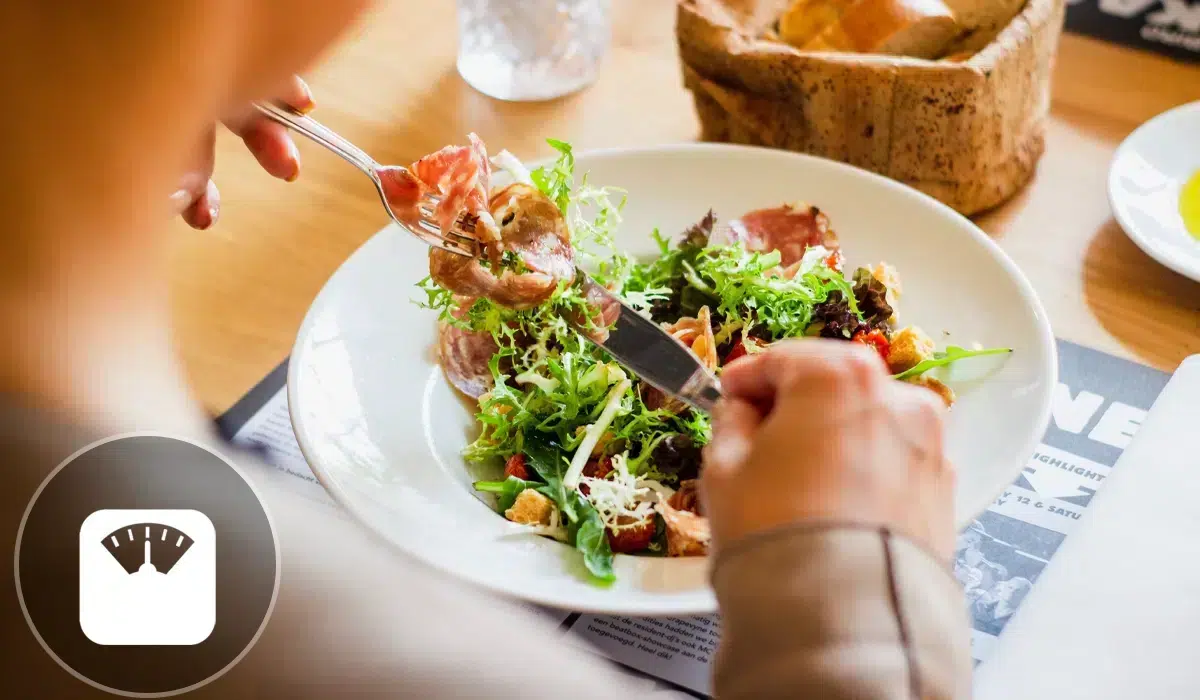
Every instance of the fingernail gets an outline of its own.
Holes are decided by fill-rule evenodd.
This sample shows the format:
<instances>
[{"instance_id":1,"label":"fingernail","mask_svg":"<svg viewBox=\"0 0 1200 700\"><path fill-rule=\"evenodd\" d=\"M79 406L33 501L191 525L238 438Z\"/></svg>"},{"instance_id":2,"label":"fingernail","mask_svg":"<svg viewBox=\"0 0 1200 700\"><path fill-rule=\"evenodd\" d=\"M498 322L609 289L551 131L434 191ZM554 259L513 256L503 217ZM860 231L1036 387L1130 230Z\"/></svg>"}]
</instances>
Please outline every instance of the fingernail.
<instances>
[{"instance_id":1,"label":"fingernail","mask_svg":"<svg viewBox=\"0 0 1200 700\"><path fill-rule=\"evenodd\" d=\"M174 211L178 212L181 211L191 203L191 195L189 191L185 189L179 189L170 196L169 200Z\"/></svg>"},{"instance_id":2,"label":"fingernail","mask_svg":"<svg viewBox=\"0 0 1200 700\"><path fill-rule=\"evenodd\" d=\"M302 100L300 104L294 106L301 114L306 114L315 108L315 102L311 90L306 82L300 78L296 78L297 82L301 90L302 96Z\"/></svg>"},{"instance_id":3,"label":"fingernail","mask_svg":"<svg viewBox=\"0 0 1200 700\"><path fill-rule=\"evenodd\" d=\"M294 142L289 140L288 143L288 152L293 164L293 171L284 180L288 182L294 182L300 176L300 154L297 147Z\"/></svg>"},{"instance_id":4,"label":"fingernail","mask_svg":"<svg viewBox=\"0 0 1200 700\"><path fill-rule=\"evenodd\" d=\"M217 221L219 214L219 205L211 205L209 208L210 226Z\"/></svg>"}]
</instances>

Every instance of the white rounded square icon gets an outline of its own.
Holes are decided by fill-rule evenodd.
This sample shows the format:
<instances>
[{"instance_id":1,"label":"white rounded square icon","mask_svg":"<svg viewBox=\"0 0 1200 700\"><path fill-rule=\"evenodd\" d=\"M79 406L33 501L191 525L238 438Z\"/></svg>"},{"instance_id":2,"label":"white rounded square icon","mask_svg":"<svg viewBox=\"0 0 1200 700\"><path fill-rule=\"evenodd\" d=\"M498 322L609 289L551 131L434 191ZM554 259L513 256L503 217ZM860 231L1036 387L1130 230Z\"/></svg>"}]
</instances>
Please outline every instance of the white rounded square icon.
<instances>
[{"instance_id":1,"label":"white rounded square icon","mask_svg":"<svg viewBox=\"0 0 1200 700\"><path fill-rule=\"evenodd\" d=\"M79 548L80 575L79 623L88 640L101 645L195 645L207 639L215 626L216 578L215 528L208 517L197 510L133 509L97 511L88 516L80 527Z\"/></svg>"}]
</instances>

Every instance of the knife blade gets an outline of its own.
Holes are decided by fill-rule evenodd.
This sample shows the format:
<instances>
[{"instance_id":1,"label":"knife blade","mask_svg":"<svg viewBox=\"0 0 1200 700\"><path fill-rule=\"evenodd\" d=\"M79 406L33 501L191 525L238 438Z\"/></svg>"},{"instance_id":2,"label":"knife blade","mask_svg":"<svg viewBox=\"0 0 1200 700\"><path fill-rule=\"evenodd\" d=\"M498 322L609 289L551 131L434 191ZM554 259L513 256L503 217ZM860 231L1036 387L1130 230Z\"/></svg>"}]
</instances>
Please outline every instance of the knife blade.
<instances>
[{"instance_id":1,"label":"knife blade","mask_svg":"<svg viewBox=\"0 0 1200 700\"><path fill-rule=\"evenodd\" d=\"M598 312L600 331L576 320L569 321L589 340L604 350L641 380L701 411L709 414L721 394L719 381L685 345L651 320L641 315L585 272L579 270L578 275L586 299Z\"/></svg>"}]
</instances>

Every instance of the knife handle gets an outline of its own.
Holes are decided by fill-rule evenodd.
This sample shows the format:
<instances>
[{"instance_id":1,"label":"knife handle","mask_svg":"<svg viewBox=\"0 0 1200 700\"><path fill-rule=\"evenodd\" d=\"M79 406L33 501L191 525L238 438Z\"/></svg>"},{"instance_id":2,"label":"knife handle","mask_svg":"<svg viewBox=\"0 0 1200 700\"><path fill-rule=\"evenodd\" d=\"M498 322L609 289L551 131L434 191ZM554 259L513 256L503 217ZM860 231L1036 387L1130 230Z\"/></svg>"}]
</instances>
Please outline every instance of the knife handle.
<instances>
[{"instance_id":1,"label":"knife handle","mask_svg":"<svg viewBox=\"0 0 1200 700\"><path fill-rule=\"evenodd\" d=\"M705 369L697 369L684 385L679 393L679 398L691 406L710 415L716 403L722 396L719 379Z\"/></svg>"}]
</instances>

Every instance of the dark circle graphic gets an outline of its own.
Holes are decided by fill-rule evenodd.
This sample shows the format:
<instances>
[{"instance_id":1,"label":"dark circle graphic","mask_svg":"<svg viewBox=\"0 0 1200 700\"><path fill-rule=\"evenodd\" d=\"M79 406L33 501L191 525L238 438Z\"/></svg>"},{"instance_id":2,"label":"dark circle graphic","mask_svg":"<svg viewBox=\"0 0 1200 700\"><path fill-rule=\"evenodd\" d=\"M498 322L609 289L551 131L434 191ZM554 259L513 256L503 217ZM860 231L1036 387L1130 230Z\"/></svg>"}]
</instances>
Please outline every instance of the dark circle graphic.
<instances>
[{"instance_id":1,"label":"dark circle graphic","mask_svg":"<svg viewBox=\"0 0 1200 700\"><path fill-rule=\"evenodd\" d=\"M245 655L265 626L278 590L279 564L278 545L267 510L248 480L229 462L207 448L183 439L138 433L94 443L66 460L44 481L27 510L18 533L15 558L17 592L31 630L55 660L78 678L102 689L126 696L158 697L182 693L217 678Z\"/></svg>"}]
</instances>

